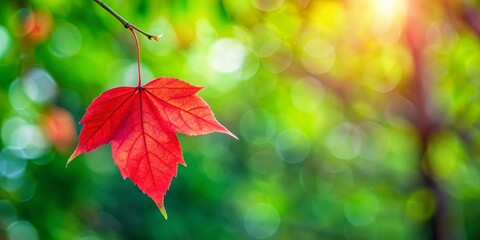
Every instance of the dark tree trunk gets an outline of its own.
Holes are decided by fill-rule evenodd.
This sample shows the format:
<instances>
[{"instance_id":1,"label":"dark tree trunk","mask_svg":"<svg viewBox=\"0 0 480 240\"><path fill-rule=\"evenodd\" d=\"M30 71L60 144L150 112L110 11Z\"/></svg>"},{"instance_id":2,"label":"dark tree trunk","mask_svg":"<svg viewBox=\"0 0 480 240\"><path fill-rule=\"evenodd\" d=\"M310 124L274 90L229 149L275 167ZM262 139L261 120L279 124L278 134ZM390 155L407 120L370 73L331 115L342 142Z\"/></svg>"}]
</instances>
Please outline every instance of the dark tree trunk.
<instances>
[{"instance_id":1,"label":"dark tree trunk","mask_svg":"<svg viewBox=\"0 0 480 240\"><path fill-rule=\"evenodd\" d=\"M433 107L430 101L431 97L430 81L428 71L428 67L423 56L425 48L424 35L426 29L422 24L422 14L421 5L418 0L410 0L409 14L405 29L405 34L409 51L413 62L413 69L408 88L410 94L410 98L415 107L415 114L412 118L416 128L419 143L418 154L419 166L424 186L431 190L435 197L435 207L432 216L427 220L426 225L430 232L430 239L446 240L454 239L453 229L449 223L450 215L448 196L442 187L441 183L432 170L429 157L427 153L432 137L438 126Z\"/></svg>"}]
</instances>

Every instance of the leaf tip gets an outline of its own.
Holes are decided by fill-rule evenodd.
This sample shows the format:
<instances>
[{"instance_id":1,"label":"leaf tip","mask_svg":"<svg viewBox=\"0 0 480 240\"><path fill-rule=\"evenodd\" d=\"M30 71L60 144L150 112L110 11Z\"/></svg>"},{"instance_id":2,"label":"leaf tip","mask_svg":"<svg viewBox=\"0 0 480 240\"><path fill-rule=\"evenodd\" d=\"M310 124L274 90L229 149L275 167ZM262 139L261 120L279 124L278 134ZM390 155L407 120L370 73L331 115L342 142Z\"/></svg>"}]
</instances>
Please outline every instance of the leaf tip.
<instances>
[{"instance_id":1,"label":"leaf tip","mask_svg":"<svg viewBox=\"0 0 480 240\"><path fill-rule=\"evenodd\" d=\"M68 168L68 166L70 163L74 158L73 156L72 158L73 154L67 161L66 164L66 168Z\"/></svg>"},{"instance_id":2,"label":"leaf tip","mask_svg":"<svg viewBox=\"0 0 480 240\"><path fill-rule=\"evenodd\" d=\"M161 213L165 219L166 220L168 220L168 216L166 211L164 207L165 206L161 206L160 208L159 206L159 209Z\"/></svg>"},{"instance_id":3,"label":"leaf tip","mask_svg":"<svg viewBox=\"0 0 480 240\"><path fill-rule=\"evenodd\" d=\"M229 135L237 140L239 140L239 138L227 129L225 127L225 131L221 131L224 133L228 135Z\"/></svg>"},{"instance_id":4,"label":"leaf tip","mask_svg":"<svg viewBox=\"0 0 480 240\"><path fill-rule=\"evenodd\" d=\"M234 138L234 139L239 140L239 138L235 135L233 133L229 132L228 134Z\"/></svg>"},{"instance_id":5,"label":"leaf tip","mask_svg":"<svg viewBox=\"0 0 480 240\"><path fill-rule=\"evenodd\" d=\"M82 151L78 149L78 146L72 154L67 161L66 165L66 169L67 168L71 161L76 158L76 157L82 153Z\"/></svg>"}]
</instances>

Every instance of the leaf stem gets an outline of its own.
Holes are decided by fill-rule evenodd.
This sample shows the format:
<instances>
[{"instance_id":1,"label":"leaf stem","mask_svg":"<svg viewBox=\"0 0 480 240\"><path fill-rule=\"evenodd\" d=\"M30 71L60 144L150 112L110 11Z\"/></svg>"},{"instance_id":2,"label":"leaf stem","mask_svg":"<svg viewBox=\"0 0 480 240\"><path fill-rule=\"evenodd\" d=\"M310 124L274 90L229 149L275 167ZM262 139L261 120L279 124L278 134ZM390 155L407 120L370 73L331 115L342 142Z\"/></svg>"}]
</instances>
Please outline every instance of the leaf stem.
<instances>
[{"instance_id":1,"label":"leaf stem","mask_svg":"<svg viewBox=\"0 0 480 240\"><path fill-rule=\"evenodd\" d=\"M141 87L141 79L140 62L140 50L137 36L134 30L133 26L129 26L128 28L132 33L134 37L135 41L137 57L137 61L138 79L138 87Z\"/></svg>"},{"instance_id":2,"label":"leaf stem","mask_svg":"<svg viewBox=\"0 0 480 240\"><path fill-rule=\"evenodd\" d=\"M129 29L133 28L134 29L145 36L149 39L151 40L152 39L158 41L162 36L162 34L161 34L157 36L152 35L145 32L139 28L132 24L127 21L112 9L103 2L100 0L92 0L101 6L118 20L120 21L125 28L129 28Z\"/></svg>"}]
</instances>

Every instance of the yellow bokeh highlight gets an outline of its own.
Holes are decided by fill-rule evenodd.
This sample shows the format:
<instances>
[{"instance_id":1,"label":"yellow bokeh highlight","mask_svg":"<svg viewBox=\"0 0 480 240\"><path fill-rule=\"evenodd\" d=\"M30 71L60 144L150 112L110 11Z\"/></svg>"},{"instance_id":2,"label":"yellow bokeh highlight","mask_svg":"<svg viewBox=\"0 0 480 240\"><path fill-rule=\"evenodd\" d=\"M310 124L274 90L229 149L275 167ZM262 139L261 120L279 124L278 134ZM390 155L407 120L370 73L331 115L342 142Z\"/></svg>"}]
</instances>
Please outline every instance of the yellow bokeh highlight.
<instances>
[{"instance_id":1,"label":"yellow bokeh highlight","mask_svg":"<svg viewBox=\"0 0 480 240\"><path fill-rule=\"evenodd\" d=\"M460 163L464 157L460 148L460 144L457 138L451 134L447 132L441 132L433 137L432 141L428 149L427 153L429 164L431 168L432 173L437 177L442 178L447 178L451 176L457 169Z\"/></svg>"},{"instance_id":2,"label":"yellow bokeh highlight","mask_svg":"<svg viewBox=\"0 0 480 240\"><path fill-rule=\"evenodd\" d=\"M406 205L406 212L408 216L414 220L419 221L423 221L429 218L433 213L436 207L436 202L434 193L430 190L426 188L421 188L414 191L408 198Z\"/></svg>"},{"instance_id":3,"label":"yellow bokeh highlight","mask_svg":"<svg viewBox=\"0 0 480 240\"><path fill-rule=\"evenodd\" d=\"M344 7L340 2L336 1L315 1L311 3L311 9L309 16L311 23L317 26L321 27L322 31L328 35L335 35L348 24L345 20L346 18L345 14Z\"/></svg>"}]
</instances>

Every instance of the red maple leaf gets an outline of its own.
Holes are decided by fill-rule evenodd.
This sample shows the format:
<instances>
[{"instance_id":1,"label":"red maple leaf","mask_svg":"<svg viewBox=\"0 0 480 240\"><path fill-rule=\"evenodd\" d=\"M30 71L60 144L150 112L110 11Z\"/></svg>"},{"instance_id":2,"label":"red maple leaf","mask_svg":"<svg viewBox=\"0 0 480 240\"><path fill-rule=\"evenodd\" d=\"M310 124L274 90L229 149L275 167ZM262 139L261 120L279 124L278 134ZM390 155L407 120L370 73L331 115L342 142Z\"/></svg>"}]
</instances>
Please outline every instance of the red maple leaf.
<instances>
[{"instance_id":1,"label":"red maple leaf","mask_svg":"<svg viewBox=\"0 0 480 240\"><path fill-rule=\"evenodd\" d=\"M178 132L188 135L196 135L217 132L225 133L237 138L216 120L208 104L201 98L195 95L201 88L174 78L160 77L143 86L131 87L118 87L106 91L96 98L88 108L80 123L84 125L80 133L78 145L68 161L67 165L79 154L90 151L104 144L111 142L113 159L124 179L128 177L145 193L152 198L165 217L164 196L173 178L177 173L177 164L185 164L176 134Z\"/></svg>"}]
</instances>

